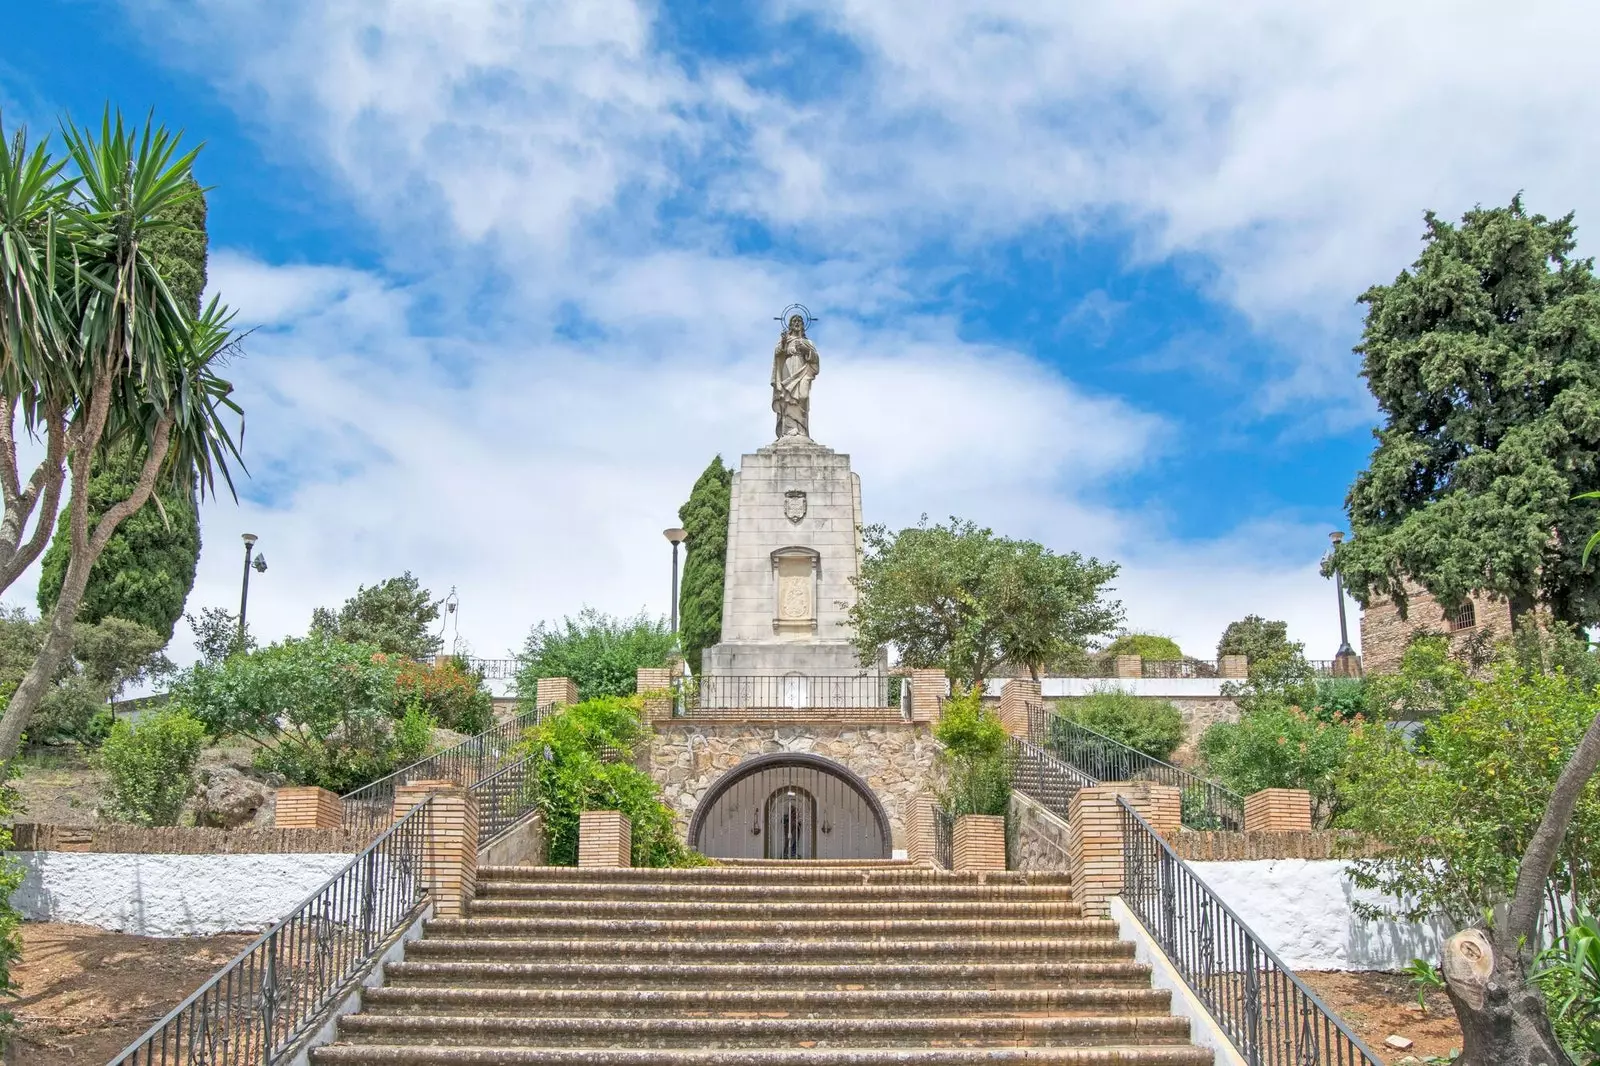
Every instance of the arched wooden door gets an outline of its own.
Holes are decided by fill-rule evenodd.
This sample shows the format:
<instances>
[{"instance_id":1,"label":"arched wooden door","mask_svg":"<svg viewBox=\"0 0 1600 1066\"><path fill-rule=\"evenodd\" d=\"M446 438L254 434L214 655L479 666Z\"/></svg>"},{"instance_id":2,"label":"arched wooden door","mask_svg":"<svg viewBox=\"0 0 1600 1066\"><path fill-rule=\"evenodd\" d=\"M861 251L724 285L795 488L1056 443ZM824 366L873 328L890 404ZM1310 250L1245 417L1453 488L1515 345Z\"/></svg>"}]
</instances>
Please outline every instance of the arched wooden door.
<instances>
[{"instance_id":1,"label":"arched wooden door","mask_svg":"<svg viewBox=\"0 0 1600 1066\"><path fill-rule=\"evenodd\" d=\"M688 835L690 846L713 858L795 859L881 859L889 857L892 838L883 808L868 786L847 768L815 755L779 754L751 759L734 768L708 790L691 821Z\"/></svg>"}]
</instances>

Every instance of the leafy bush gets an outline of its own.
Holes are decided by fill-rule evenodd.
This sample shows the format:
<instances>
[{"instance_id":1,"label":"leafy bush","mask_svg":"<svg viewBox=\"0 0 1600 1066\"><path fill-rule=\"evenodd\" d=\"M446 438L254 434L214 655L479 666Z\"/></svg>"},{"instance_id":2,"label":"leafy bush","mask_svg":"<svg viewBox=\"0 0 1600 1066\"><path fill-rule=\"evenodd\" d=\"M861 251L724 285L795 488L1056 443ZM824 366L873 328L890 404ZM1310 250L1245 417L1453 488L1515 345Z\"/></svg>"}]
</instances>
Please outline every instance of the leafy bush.
<instances>
[{"instance_id":1,"label":"leafy bush","mask_svg":"<svg viewBox=\"0 0 1600 1066\"><path fill-rule=\"evenodd\" d=\"M1346 722L1369 715L1368 686L1363 679L1342 677L1321 677L1316 680L1314 686L1314 703L1315 713L1321 720L1336 722Z\"/></svg>"},{"instance_id":2,"label":"leafy bush","mask_svg":"<svg viewBox=\"0 0 1600 1066\"><path fill-rule=\"evenodd\" d=\"M1549 800L1554 784L1596 711L1600 695L1578 688L1562 673L1529 673L1509 658L1498 664L1491 680L1474 684L1460 705L1426 722L1419 743L1427 757L1413 750L1397 731L1367 724L1354 733L1339 788L1347 807L1338 824L1368 833L1389 846L1385 855L1353 863L1352 878L1359 887L1378 889L1396 901L1391 912L1409 920L1440 912L1461 926L1475 922L1511 895L1523 854ZM1592 911L1600 901L1600 877L1592 858L1600 852L1600 780L1597 776L1581 791L1570 826L1557 855L1551 878L1569 889L1579 904Z\"/></svg>"},{"instance_id":3,"label":"leafy bush","mask_svg":"<svg viewBox=\"0 0 1600 1066\"><path fill-rule=\"evenodd\" d=\"M1227 655L1244 655L1252 662L1299 657L1303 657L1303 643L1289 641L1287 634L1287 622L1268 620L1261 616L1252 614L1229 624L1221 636L1216 651L1218 660Z\"/></svg>"},{"instance_id":4,"label":"leafy bush","mask_svg":"<svg viewBox=\"0 0 1600 1066\"><path fill-rule=\"evenodd\" d=\"M75 626L73 654L62 663L27 727L29 744L98 746L108 733L112 717L108 702L131 683L170 672L173 666L160 651L164 642L159 634L145 626L111 616L95 624L80 623ZM10 697L42 646L47 623L31 618L21 609L0 613L0 707Z\"/></svg>"},{"instance_id":5,"label":"leafy bush","mask_svg":"<svg viewBox=\"0 0 1600 1066\"><path fill-rule=\"evenodd\" d=\"M1247 795L1266 788L1303 788L1311 793L1316 820L1324 824L1337 813L1339 796L1338 781L1353 728L1342 723L1327 721L1296 706L1279 701L1260 701L1253 708L1242 711L1238 723L1216 723L1203 734L1199 747L1208 774L1239 795Z\"/></svg>"},{"instance_id":6,"label":"leafy bush","mask_svg":"<svg viewBox=\"0 0 1600 1066\"><path fill-rule=\"evenodd\" d=\"M1158 759L1167 760L1185 739L1186 730L1181 713L1171 701L1142 698L1118 689L1101 689L1081 698L1060 700L1057 707L1064 716L1091 730Z\"/></svg>"},{"instance_id":7,"label":"leafy bush","mask_svg":"<svg viewBox=\"0 0 1600 1066\"><path fill-rule=\"evenodd\" d=\"M1115 638L1101 653L1106 656L1129 655L1138 655L1145 659L1155 661L1165 661L1182 660L1184 656L1178 644L1169 637L1143 633L1125 633Z\"/></svg>"},{"instance_id":8,"label":"leafy bush","mask_svg":"<svg viewBox=\"0 0 1600 1066\"><path fill-rule=\"evenodd\" d=\"M1381 714L1392 720L1417 721L1434 718L1455 709L1471 694L1475 682L1464 665L1451 656L1451 640L1443 635L1420 633L1411 640L1404 651L1400 667L1394 674L1374 676L1368 680L1369 703L1375 716Z\"/></svg>"},{"instance_id":9,"label":"leafy bush","mask_svg":"<svg viewBox=\"0 0 1600 1066\"><path fill-rule=\"evenodd\" d=\"M171 689L171 704L196 716L214 736L241 735L259 741L258 768L282 774L291 784L314 784L339 793L361 786L427 754L431 721L419 699L402 700L398 684L399 664L370 645L349 644L323 637L289 640L212 664L200 663L178 677Z\"/></svg>"},{"instance_id":10,"label":"leafy bush","mask_svg":"<svg viewBox=\"0 0 1600 1066\"><path fill-rule=\"evenodd\" d=\"M954 696L946 702L940 719L934 728L934 735L944 746L946 786L939 800L949 814L1005 815L1009 805L1013 769L1007 734L997 714L982 703L980 689L975 687L964 694Z\"/></svg>"},{"instance_id":11,"label":"leafy bush","mask_svg":"<svg viewBox=\"0 0 1600 1066\"><path fill-rule=\"evenodd\" d=\"M636 867L697 866L705 860L677 839L672 812L661 800L655 780L632 764L634 747L645 735L642 700L638 696L620 697L611 696L582 702L545 717L527 731L518 753L537 757L530 787L545 819L549 860L554 865L576 865L580 814L587 810L620 810L632 823L632 862Z\"/></svg>"},{"instance_id":12,"label":"leafy bush","mask_svg":"<svg viewBox=\"0 0 1600 1066\"><path fill-rule=\"evenodd\" d=\"M517 682L519 695L531 705L540 677L568 677L576 683L580 700L587 701L607 697L621 697L635 694L637 668L666 666L675 641L665 620L642 613L632 618L617 618L585 607L576 618L566 617L559 623L542 623L533 629L525 643Z\"/></svg>"},{"instance_id":13,"label":"leafy bush","mask_svg":"<svg viewBox=\"0 0 1600 1066\"><path fill-rule=\"evenodd\" d=\"M1592 916L1580 915L1557 944L1539 955L1537 972L1533 975L1543 994L1557 1035L1566 1050L1577 1062L1600 1062L1600 923Z\"/></svg>"},{"instance_id":14,"label":"leafy bush","mask_svg":"<svg viewBox=\"0 0 1600 1066\"><path fill-rule=\"evenodd\" d=\"M185 800L193 793L196 783L195 766L206 739L205 725L191 715L177 711L162 711L144 718L136 726L121 720L114 722L99 755L99 762L110 778L109 811L114 818L146 826L176 826Z\"/></svg>"},{"instance_id":15,"label":"leafy bush","mask_svg":"<svg viewBox=\"0 0 1600 1066\"><path fill-rule=\"evenodd\" d=\"M481 678L463 667L461 660L452 656L439 658L432 666L409 660L399 662L397 680L400 701L409 704L416 700L424 712L444 728L470 735L481 733L493 724L493 706L491 694L483 687Z\"/></svg>"},{"instance_id":16,"label":"leafy bush","mask_svg":"<svg viewBox=\"0 0 1600 1066\"><path fill-rule=\"evenodd\" d=\"M328 608L316 608L313 612L309 635L314 638L353 644L373 645L383 653L411 659L421 659L439 650L440 638L433 634L433 625L439 619L441 600L435 600L410 572L406 571L371 587L359 586L356 594L348 599L337 612Z\"/></svg>"},{"instance_id":17,"label":"leafy bush","mask_svg":"<svg viewBox=\"0 0 1600 1066\"><path fill-rule=\"evenodd\" d=\"M20 863L8 854L13 846L11 825L0 821L0 998L18 998L21 988L12 980L11 969L20 960L22 947L20 932L22 913L11 902L12 896L22 883L25 871ZM7 818L15 812L17 796L10 786L0 780L0 818ZM0 1009L0 1053L8 1048L10 1034L15 1030L15 1018L9 1010Z\"/></svg>"}]
</instances>

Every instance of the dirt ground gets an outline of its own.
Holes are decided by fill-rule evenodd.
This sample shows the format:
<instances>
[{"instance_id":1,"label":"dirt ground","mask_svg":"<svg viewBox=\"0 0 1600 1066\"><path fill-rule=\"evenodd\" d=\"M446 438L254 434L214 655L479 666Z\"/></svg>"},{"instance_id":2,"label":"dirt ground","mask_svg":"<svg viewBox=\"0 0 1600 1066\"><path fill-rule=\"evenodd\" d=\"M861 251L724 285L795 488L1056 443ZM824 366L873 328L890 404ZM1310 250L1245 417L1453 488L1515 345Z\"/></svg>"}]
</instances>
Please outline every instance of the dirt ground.
<instances>
[{"instance_id":1,"label":"dirt ground","mask_svg":"<svg viewBox=\"0 0 1600 1066\"><path fill-rule=\"evenodd\" d=\"M20 1066L97 1066L113 1057L253 940L253 933L185 938L151 938L108 932L92 927L52 923L25 923L22 928L23 956L13 975L21 984L21 998L9 1004L22 1028L5 1061Z\"/></svg>"},{"instance_id":2,"label":"dirt ground","mask_svg":"<svg viewBox=\"0 0 1600 1066\"><path fill-rule=\"evenodd\" d=\"M1426 996L1427 1013L1418 1010L1414 986L1406 975L1375 972L1299 972L1299 976L1333 1010L1340 1015L1386 1064L1427 1060L1434 1056L1442 1057L1461 1047L1461 1036L1450 1001L1442 991L1432 991ZM1410 1039L1415 1045L1406 1051L1391 1050L1383 1043L1392 1034Z\"/></svg>"}]
</instances>

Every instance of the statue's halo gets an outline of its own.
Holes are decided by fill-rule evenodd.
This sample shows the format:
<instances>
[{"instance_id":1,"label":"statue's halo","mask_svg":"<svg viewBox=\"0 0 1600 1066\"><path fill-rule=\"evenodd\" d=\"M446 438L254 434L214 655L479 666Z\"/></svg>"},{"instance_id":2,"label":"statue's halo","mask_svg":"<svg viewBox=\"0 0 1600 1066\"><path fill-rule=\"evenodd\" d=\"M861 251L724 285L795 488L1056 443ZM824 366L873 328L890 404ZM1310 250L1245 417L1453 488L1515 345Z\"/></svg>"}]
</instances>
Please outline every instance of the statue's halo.
<instances>
[{"instance_id":1,"label":"statue's halo","mask_svg":"<svg viewBox=\"0 0 1600 1066\"><path fill-rule=\"evenodd\" d=\"M783 309L779 316L775 319L786 326L792 313L799 313L808 327L817 320L803 304L793 303Z\"/></svg>"}]
</instances>

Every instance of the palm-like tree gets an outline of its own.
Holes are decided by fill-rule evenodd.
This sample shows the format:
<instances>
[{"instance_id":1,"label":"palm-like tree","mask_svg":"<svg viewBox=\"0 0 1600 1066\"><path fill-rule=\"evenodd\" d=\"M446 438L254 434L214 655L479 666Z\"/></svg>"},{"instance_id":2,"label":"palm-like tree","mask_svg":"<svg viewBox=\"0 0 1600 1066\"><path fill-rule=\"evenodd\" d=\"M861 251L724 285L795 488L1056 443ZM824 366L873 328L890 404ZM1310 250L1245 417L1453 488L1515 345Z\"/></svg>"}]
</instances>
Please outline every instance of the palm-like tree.
<instances>
[{"instance_id":1,"label":"palm-like tree","mask_svg":"<svg viewBox=\"0 0 1600 1066\"><path fill-rule=\"evenodd\" d=\"M216 370L236 343L229 312L215 301L197 318L177 301L161 277L145 241L184 198L197 194L187 180L197 151L178 154L178 137L147 120L141 132L107 109L98 131L64 125L68 160L54 164L41 146L28 153L22 135L0 162L0 238L25 253L0 270L0 332L6 346L0 357L7 437L0 439L0 488L7 506L0 530L0 590L15 579L18 561L49 538L64 473L73 474L68 510L72 552L44 647L0 716L0 761L10 760L57 667L71 649L72 628L92 567L119 524L148 501L158 481L213 493L218 476L232 489L230 466L239 452L224 418L240 411ZM134 490L89 525L89 489L93 459L116 447L130 449L143 460ZM40 485L32 500L18 483L12 423L20 413L30 434L47 439L47 456L31 482ZM35 500L42 502L34 537L19 551L16 546ZM4 541L12 534L9 566Z\"/></svg>"}]
</instances>

